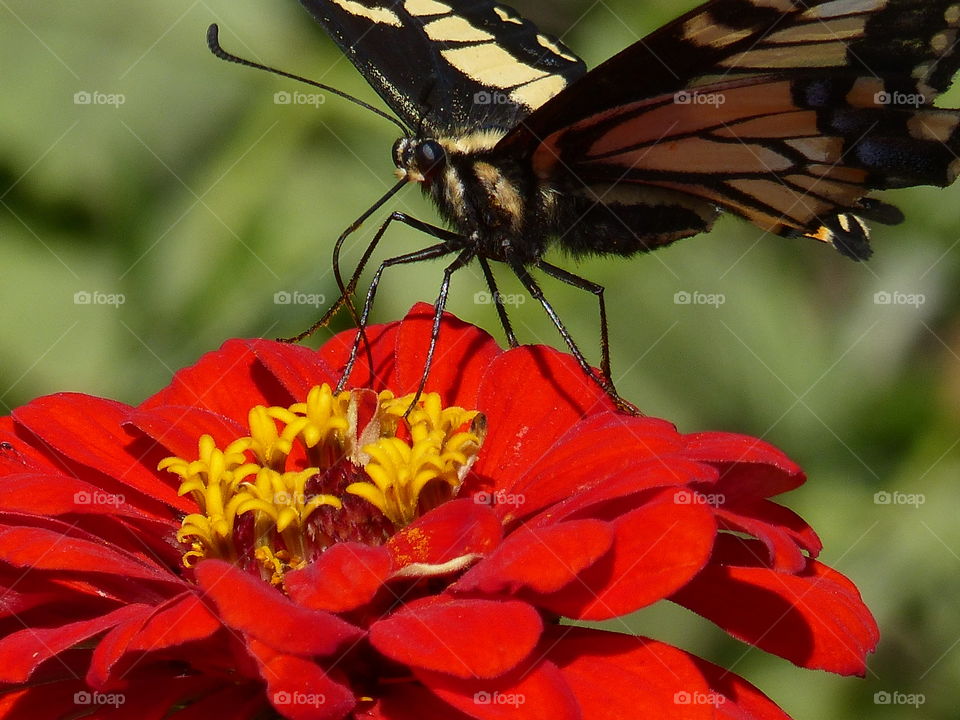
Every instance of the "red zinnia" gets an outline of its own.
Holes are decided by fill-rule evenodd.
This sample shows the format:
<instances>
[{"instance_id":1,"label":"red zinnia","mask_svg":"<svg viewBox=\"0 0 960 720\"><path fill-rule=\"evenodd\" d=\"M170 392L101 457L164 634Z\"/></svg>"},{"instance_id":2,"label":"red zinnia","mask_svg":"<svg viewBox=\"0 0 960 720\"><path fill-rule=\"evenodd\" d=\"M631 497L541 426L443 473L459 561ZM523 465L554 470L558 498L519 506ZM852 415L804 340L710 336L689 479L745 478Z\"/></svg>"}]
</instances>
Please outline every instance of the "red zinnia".
<instances>
[{"instance_id":1,"label":"red zinnia","mask_svg":"<svg viewBox=\"0 0 960 720\"><path fill-rule=\"evenodd\" d=\"M63 394L40 398L0 421L0 684L1 717L194 718L505 718L786 718L782 711L754 687L731 673L656 640L558 624L558 619L597 620L621 616L667 597L706 617L736 637L806 667L858 675L877 641L876 625L851 581L813 559L821 548L815 533L797 515L768 499L803 483L803 473L781 453L757 439L718 433L682 435L667 421L621 415L567 356L539 346L502 351L480 330L446 316L427 395L405 416L424 363L432 308L418 307L402 322L368 328L373 368L357 368L345 393L332 394L354 333L337 336L318 352L262 340L232 341L176 375L170 386L135 408L87 395Z\"/></svg>"}]
</instances>

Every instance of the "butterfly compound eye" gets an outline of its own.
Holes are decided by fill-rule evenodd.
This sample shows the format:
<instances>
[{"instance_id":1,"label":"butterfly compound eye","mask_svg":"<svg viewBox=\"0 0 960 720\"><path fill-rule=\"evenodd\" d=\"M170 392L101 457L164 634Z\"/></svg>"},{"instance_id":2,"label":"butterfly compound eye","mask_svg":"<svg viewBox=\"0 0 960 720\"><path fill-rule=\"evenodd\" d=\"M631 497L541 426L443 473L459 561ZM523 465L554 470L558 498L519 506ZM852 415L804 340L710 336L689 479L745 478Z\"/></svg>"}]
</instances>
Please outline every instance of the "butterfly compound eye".
<instances>
[{"instance_id":1,"label":"butterfly compound eye","mask_svg":"<svg viewBox=\"0 0 960 720\"><path fill-rule=\"evenodd\" d=\"M446 155L442 146L437 142L433 140L425 140L417 145L414 152L414 158L417 168L426 180L431 180L446 165Z\"/></svg>"}]
</instances>

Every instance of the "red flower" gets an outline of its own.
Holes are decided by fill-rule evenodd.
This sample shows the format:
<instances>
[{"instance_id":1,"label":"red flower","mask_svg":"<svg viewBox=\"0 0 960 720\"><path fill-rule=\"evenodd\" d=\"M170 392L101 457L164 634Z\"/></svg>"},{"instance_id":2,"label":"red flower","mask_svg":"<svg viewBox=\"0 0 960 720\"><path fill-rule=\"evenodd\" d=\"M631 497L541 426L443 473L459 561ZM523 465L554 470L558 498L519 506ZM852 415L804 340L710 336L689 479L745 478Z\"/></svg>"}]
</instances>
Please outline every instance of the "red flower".
<instances>
[{"instance_id":1,"label":"red flower","mask_svg":"<svg viewBox=\"0 0 960 720\"><path fill-rule=\"evenodd\" d=\"M733 674L656 640L559 625L559 617L593 621L617 617L666 598L686 606L744 641L806 667L859 675L878 638L875 623L850 581L814 559L821 547L815 533L797 515L768 499L803 483L802 472L778 451L757 439L718 433L682 435L666 421L620 415L568 357L539 346L502 351L482 331L446 316L426 397L404 417L422 370L433 309L420 306L402 322L368 328L373 368L360 361L348 387L365 388L337 395L320 386L337 382L353 333L336 337L318 352L267 341L229 341L137 408L94 397L63 394L40 398L0 421L0 717L261 718L503 718L507 712L526 718L786 718L758 689Z\"/></svg>"}]
</instances>

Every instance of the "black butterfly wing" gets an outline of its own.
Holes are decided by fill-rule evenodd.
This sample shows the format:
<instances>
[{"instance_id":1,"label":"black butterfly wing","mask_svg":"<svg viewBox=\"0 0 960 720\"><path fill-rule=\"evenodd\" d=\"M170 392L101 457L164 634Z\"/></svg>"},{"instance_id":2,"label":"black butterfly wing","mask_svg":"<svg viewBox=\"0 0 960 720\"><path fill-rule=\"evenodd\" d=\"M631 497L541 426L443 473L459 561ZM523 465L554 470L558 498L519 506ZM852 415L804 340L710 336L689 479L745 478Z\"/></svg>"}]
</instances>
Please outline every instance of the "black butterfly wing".
<instances>
[{"instance_id":1,"label":"black butterfly wing","mask_svg":"<svg viewBox=\"0 0 960 720\"><path fill-rule=\"evenodd\" d=\"M369 83L407 126L433 136L447 136L491 127L510 128L586 71L583 62L559 41L538 31L535 26L510 8L485 0L303 0L300 2L336 42Z\"/></svg>"},{"instance_id":2,"label":"black butterfly wing","mask_svg":"<svg viewBox=\"0 0 960 720\"><path fill-rule=\"evenodd\" d=\"M952 0L712 0L609 59L531 115L497 145L499 151L529 158L538 176L576 196L586 187L602 200L604 188L617 187L618 202L625 206L624 187L635 187L635 204L645 204L651 188L675 194L680 206L689 195L741 215L762 228L783 235L802 234L835 244L842 252L858 259L869 256L868 229L862 218L891 223L902 219L897 209L866 197L869 190L923 184L948 185L960 170L960 113L931 107L932 100L949 85L960 63L956 45L960 6ZM671 235L649 237L647 248L671 241Z\"/></svg>"}]
</instances>

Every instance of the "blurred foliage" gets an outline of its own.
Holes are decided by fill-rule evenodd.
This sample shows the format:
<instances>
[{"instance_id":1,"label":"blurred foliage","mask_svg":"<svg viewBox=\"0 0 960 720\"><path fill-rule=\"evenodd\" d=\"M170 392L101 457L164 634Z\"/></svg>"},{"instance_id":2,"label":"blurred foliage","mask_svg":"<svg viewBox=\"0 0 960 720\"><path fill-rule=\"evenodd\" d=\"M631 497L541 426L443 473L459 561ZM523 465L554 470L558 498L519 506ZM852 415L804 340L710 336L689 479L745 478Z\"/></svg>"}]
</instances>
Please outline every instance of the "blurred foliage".
<instances>
[{"instance_id":1,"label":"blurred foliage","mask_svg":"<svg viewBox=\"0 0 960 720\"><path fill-rule=\"evenodd\" d=\"M310 89L213 59L204 46L206 25L218 21L226 48L378 102L371 90L294 2L211 1L44 3L10 0L2 5L0 138L0 290L4 341L0 347L0 397L5 412L39 394L72 389L136 402L168 382L170 374L229 337L290 335L311 324L325 306L275 304L277 291L334 296L329 251L336 236L392 183L391 125L335 97L320 106L275 104L274 93ZM809 484L784 499L819 530L826 546L822 559L855 579L882 626L883 640L865 681L808 672L738 644L698 618L670 606L647 609L632 618L635 629L688 648L747 676L798 718L955 718L960 660L960 526L955 519L960 497L960 356L960 213L960 187L889 192L909 218L901 227L876 229L874 261L856 265L817 243L768 237L733 217L722 220L715 232L630 261L595 259L577 265L560 256L557 262L607 286L615 373L620 391L651 414L671 418L683 430L715 429L757 434L789 452L809 473ZM565 0L548 6L520 3L521 10L576 48L592 67L693 3ZM374 321L394 320L415 301L435 298L439 264L393 270L384 279ZM596 306L590 296L544 280L549 295L592 359L597 360ZM449 309L501 337L492 308L473 301L483 286L477 270L456 276ZM513 313L522 341L558 344L555 332L538 309L526 303ZM423 246L424 237L398 227L388 234L383 253L397 254ZM920 708L876 705L872 695L881 690L924 694ZM399 196L393 206L432 221L436 214L412 188ZM377 225L370 221L349 241L344 266L356 261ZM920 506L875 503L875 492L922 493ZM675 304L677 292L723 295L721 306ZM921 296L922 305L884 305L874 299L881 292ZM123 296L123 304L77 304L75 293ZM75 93L102 93L100 104L75 103ZM503 293L518 286L501 272ZM956 92L940 104L958 104Z\"/></svg>"}]
</instances>

